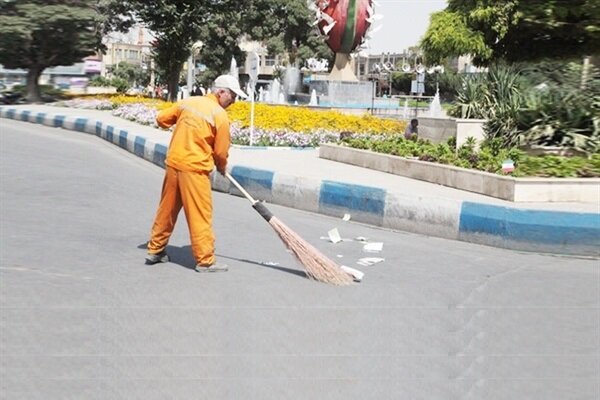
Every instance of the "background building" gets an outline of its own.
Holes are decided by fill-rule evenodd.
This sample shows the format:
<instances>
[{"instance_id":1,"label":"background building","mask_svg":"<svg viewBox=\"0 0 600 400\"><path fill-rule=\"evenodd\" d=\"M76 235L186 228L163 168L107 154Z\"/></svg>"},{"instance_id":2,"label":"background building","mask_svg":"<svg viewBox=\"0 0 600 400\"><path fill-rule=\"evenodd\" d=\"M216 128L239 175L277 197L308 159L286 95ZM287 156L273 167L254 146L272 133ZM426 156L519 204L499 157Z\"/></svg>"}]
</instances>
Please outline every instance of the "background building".
<instances>
[{"instance_id":1,"label":"background building","mask_svg":"<svg viewBox=\"0 0 600 400\"><path fill-rule=\"evenodd\" d=\"M123 62L142 67L149 68L151 60L151 51L152 47L149 42L150 36L142 25L133 29L137 32L137 37L134 41L131 33L124 35L116 35L107 37L105 44L107 48L106 53L101 56L102 64L101 75L106 77L110 75L112 70L117 67L119 63Z\"/></svg>"}]
</instances>

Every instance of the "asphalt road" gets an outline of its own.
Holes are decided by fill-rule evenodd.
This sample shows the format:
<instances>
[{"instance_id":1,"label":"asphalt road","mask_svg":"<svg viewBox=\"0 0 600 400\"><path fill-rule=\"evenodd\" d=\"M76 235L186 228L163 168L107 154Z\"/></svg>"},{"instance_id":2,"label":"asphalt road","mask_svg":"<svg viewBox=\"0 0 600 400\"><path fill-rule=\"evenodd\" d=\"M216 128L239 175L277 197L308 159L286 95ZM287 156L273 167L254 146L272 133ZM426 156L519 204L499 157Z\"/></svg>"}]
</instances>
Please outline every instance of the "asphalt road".
<instances>
[{"instance_id":1,"label":"asphalt road","mask_svg":"<svg viewBox=\"0 0 600 400\"><path fill-rule=\"evenodd\" d=\"M183 214L168 249L173 262L155 266L144 265L144 248L159 196L163 170L91 135L0 119L0 399L545 399L600 399L600 268L598 260L557 257L517 252L382 229L270 205L271 212L330 257L366 273L363 283L337 288L308 280L269 226L244 199L214 192L217 255L231 267L229 273L195 274ZM358 240L332 244L320 238L336 226L344 239L362 236L384 244L381 254L364 253ZM384 257L384 262L364 268L355 263L361 257Z\"/></svg>"}]
</instances>

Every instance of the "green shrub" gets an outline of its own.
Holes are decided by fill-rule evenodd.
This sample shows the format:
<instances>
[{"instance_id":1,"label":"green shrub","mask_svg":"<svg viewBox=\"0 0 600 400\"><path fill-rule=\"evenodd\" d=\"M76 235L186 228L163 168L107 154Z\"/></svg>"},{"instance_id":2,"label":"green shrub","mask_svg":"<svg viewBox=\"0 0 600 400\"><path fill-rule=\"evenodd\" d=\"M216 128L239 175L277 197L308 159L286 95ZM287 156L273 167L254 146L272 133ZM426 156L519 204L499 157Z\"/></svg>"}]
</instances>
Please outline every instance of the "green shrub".
<instances>
[{"instance_id":1,"label":"green shrub","mask_svg":"<svg viewBox=\"0 0 600 400\"><path fill-rule=\"evenodd\" d=\"M448 111L449 115L460 118L475 118L488 120L483 128L488 141L498 140L496 144L503 148L526 145L557 146L566 149L573 149L590 155L600 151L600 70L591 67L587 81L582 85L582 66L576 63L538 63L533 66L525 64L520 66L492 66L487 73L464 77L454 103Z\"/></svg>"},{"instance_id":2,"label":"green shrub","mask_svg":"<svg viewBox=\"0 0 600 400\"><path fill-rule=\"evenodd\" d=\"M570 157L552 156L532 157L515 147L511 148L502 148L502 138L496 138L485 142L479 151L475 151L475 141L471 138L456 150L452 145L452 141L435 145L427 141L421 139L417 141L407 140L401 135L390 135L385 137L378 136L373 138L344 139L342 143L353 148L362 149L409 158L417 158L422 161L434 162L466 168L471 168L492 173L502 174L502 161L509 159L515 163L515 171L511 174L516 177L523 176L556 177L600 177L600 154L595 154L590 157Z\"/></svg>"},{"instance_id":3,"label":"green shrub","mask_svg":"<svg viewBox=\"0 0 600 400\"><path fill-rule=\"evenodd\" d=\"M62 89L58 89L51 85L39 85L41 98L45 101L52 101L57 100L66 99L67 97L65 93ZM18 93L25 97L27 90L26 85L15 85L12 89L13 92Z\"/></svg>"},{"instance_id":4,"label":"green shrub","mask_svg":"<svg viewBox=\"0 0 600 400\"><path fill-rule=\"evenodd\" d=\"M532 79L532 84L536 84L525 96L526 103L523 111L519 116L519 122L523 130L526 143L544 146L557 146L592 154L600 151L600 73L598 69L590 68L590 82L582 88L581 83L581 66L571 63L570 64L555 66L553 70L546 72L547 77L544 81L542 76L536 75Z\"/></svg>"},{"instance_id":5,"label":"green shrub","mask_svg":"<svg viewBox=\"0 0 600 400\"><path fill-rule=\"evenodd\" d=\"M111 80L100 75L96 75L89 81L88 86L95 87L108 87L112 85Z\"/></svg>"},{"instance_id":6,"label":"green shrub","mask_svg":"<svg viewBox=\"0 0 600 400\"><path fill-rule=\"evenodd\" d=\"M128 82L124 79L116 77L111 79L111 86L115 87L118 93L124 93L128 90L129 86Z\"/></svg>"}]
</instances>

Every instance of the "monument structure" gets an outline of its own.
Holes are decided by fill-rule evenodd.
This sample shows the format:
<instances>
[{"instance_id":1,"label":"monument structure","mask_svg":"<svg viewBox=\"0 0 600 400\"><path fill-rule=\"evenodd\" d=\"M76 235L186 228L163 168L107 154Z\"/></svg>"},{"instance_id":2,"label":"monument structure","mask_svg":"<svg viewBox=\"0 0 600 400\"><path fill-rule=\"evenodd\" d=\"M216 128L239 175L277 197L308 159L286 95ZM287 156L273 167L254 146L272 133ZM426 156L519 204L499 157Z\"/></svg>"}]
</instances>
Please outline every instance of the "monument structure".
<instances>
[{"instance_id":1,"label":"monument structure","mask_svg":"<svg viewBox=\"0 0 600 400\"><path fill-rule=\"evenodd\" d=\"M314 81L311 85L311 91L315 90L321 97L320 105L334 105L363 107L371 102L373 97L373 82L359 82L354 73L352 62L352 54L366 44L367 33L376 17L373 5L373 0L315 0L311 7L316 14L316 23L328 46L335 54L335 61L327 81Z\"/></svg>"}]
</instances>

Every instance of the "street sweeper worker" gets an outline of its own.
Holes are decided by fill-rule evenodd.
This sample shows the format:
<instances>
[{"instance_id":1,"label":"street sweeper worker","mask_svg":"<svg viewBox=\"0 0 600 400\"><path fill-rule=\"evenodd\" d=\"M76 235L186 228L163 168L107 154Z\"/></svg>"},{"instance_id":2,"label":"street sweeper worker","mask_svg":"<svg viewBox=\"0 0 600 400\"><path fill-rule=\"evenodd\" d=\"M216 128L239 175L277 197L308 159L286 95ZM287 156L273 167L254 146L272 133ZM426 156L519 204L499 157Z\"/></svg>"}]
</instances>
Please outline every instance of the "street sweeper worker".
<instances>
[{"instance_id":1,"label":"street sweeper worker","mask_svg":"<svg viewBox=\"0 0 600 400\"><path fill-rule=\"evenodd\" d=\"M246 94L241 90L238 80L231 75L221 75L214 82L213 92L203 96L193 96L178 102L171 107L159 112L156 121L161 128L175 126L165 160L165 173L159 205L151 231L151 235L147 249L146 263L151 265L169 261L166 247L175 225L179 212L183 206L189 230L192 252L196 262L195 271L200 272L218 272L227 270L227 266L216 262L214 252L214 235L212 227L212 205L211 184L209 175L214 168L225 175L230 144L230 122L225 109L235 102L237 97L247 98Z\"/></svg>"}]
</instances>

